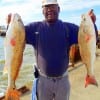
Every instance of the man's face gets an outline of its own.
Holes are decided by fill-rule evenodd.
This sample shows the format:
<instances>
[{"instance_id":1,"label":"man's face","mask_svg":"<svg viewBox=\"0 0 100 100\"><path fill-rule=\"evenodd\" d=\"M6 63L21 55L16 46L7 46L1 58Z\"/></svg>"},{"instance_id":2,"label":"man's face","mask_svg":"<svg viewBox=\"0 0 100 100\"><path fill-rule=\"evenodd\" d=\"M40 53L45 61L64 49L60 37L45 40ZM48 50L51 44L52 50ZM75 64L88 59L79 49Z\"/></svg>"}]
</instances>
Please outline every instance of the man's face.
<instances>
[{"instance_id":1,"label":"man's face","mask_svg":"<svg viewBox=\"0 0 100 100\"><path fill-rule=\"evenodd\" d=\"M45 17L45 20L50 23L51 23L55 22L58 18L59 13L60 9L58 5L54 4L50 4L50 5L43 6L43 13Z\"/></svg>"}]
</instances>

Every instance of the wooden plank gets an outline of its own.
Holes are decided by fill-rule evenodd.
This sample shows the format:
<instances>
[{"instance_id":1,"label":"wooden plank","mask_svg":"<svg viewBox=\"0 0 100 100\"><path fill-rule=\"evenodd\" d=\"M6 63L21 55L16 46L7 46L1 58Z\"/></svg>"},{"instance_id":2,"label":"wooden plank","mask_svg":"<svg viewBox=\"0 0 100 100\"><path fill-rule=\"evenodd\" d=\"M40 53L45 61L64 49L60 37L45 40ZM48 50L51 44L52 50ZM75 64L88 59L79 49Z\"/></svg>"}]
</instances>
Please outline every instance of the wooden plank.
<instances>
[{"instance_id":1,"label":"wooden plank","mask_svg":"<svg viewBox=\"0 0 100 100\"><path fill-rule=\"evenodd\" d=\"M25 86L20 87L19 89L17 89L21 94L22 95L31 90ZM1 96L3 97L0 97L0 100L4 100L5 96Z\"/></svg>"}]
</instances>

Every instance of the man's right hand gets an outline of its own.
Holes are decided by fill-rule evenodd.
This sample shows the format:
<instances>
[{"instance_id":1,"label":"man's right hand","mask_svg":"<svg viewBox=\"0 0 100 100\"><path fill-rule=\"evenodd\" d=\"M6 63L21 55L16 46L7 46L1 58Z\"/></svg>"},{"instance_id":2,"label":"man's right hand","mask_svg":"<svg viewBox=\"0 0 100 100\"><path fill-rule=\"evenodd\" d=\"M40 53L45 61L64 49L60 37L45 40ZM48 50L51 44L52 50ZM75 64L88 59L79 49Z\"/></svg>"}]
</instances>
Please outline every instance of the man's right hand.
<instances>
[{"instance_id":1,"label":"man's right hand","mask_svg":"<svg viewBox=\"0 0 100 100\"><path fill-rule=\"evenodd\" d=\"M96 21L96 16L93 11L93 9L90 9L88 12L88 13L91 18L94 24Z\"/></svg>"},{"instance_id":2,"label":"man's right hand","mask_svg":"<svg viewBox=\"0 0 100 100\"><path fill-rule=\"evenodd\" d=\"M7 25L11 24L10 23L12 14L10 12L7 16L6 21Z\"/></svg>"}]
</instances>

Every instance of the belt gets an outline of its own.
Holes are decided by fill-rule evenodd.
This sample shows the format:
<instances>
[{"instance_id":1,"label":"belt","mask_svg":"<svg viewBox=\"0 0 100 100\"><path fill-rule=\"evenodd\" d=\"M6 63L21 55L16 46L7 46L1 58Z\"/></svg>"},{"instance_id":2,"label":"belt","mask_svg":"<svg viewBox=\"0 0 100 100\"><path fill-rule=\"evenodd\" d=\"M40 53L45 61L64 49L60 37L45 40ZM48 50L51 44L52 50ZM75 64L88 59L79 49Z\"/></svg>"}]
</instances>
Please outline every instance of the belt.
<instances>
[{"instance_id":1,"label":"belt","mask_svg":"<svg viewBox=\"0 0 100 100\"><path fill-rule=\"evenodd\" d=\"M44 77L53 79L62 78L68 75L68 71L64 72L64 74L60 76L54 77L56 76L52 77L48 76L47 75L43 73L39 70L39 75Z\"/></svg>"}]
</instances>

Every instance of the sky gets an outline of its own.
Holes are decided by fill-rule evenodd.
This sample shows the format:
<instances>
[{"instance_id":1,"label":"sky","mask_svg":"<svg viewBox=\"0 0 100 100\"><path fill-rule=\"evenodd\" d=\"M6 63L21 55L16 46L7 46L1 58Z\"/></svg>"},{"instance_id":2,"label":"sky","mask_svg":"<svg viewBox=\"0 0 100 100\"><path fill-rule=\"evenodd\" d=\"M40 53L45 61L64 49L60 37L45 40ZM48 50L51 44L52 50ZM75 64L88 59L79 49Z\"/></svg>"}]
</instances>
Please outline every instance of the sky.
<instances>
[{"instance_id":1,"label":"sky","mask_svg":"<svg viewBox=\"0 0 100 100\"><path fill-rule=\"evenodd\" d=\"M6 25L6 18L9 13L17 13L21 16L24 23L25 24L27 24L31 22L43 20L44 18L43 14L42 13L42 3L41 1L43 0L0 0L0 25ZM96 21L97 28L100 30L100 0L58 0L58 2L60 6L60 10L59 19L63 20L64 21L70 22L75 24L80 25L81 20L81 16L84 12L85 13L91 9L91 8L94 9L94 12L96 15L97 20Z\"/></svg>"}]
</instances>

